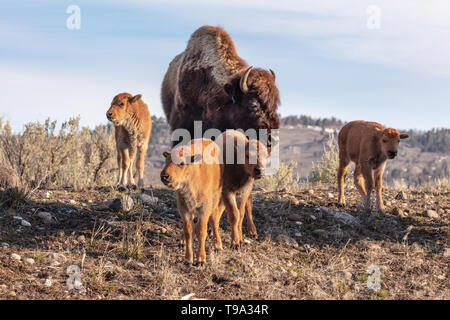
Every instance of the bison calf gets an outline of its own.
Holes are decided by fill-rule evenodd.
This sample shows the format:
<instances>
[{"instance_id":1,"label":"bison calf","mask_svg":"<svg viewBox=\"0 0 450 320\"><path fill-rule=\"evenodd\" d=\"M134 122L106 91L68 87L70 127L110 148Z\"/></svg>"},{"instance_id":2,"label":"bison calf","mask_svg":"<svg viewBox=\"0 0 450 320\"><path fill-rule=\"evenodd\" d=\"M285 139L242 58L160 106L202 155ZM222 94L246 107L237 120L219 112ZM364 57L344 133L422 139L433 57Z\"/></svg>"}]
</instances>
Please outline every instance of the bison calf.
<instances>
[{"instance_id":1,"label":"bison calf","mask_svg":"<svg viewBox=\"0 0 450 320\"><path fill-rule=\"evenodd\" d=\"M166 160L165 166L161 173L161 181L167 186L176 191L177 206L183 222L183 236L185 247L185 261L189 264L193 264L192 237L192 223L198 212L197 222L195 228L195 233L199 243L199 247L196 256L199 265L206 262L205 242L207 235L207 226L209 219L216 239L216 248L220 250L222 246L218 232L218 227L219 221L213 221L218 216L220 220L220 215L213 214L218 208L222 191L222 175L223 167L220 163L219 158L219 150L216 144L212 140L206 139L193 139L190 145L177 147L173 149L172 153L164 152Z\"/></svg>"},{"instance_id":2,"label":"bison calf","mask_svg":"<svg viewBox=\"0 0 450 320\"><path fill-rule=\"evenodd\" d=\"M353 161L356 165L354 173L354 182L356 187L361 194L366 209L370 211L370 201L372 190L376 187L377 195L377 206L380 212L384 212L384 206L381 193L382 189L382 178L385 168L387 159L394 159L398 152L398 147L400 140L408 138L408 135L399 133L396 129L386 128L379 123L362 121L354 121L345 125L341 130L338 137L339 149L338 187L339 191L339 205L345 206L344 187L344 182L350 162Z\"/></svg>"},{"instance_id":3,"label":"bison calf","mask_svg":"<svg viewBox=\"0 0 450 320\"><path fill-rule=\"evenodd\" d=\"M255 179L261 178L264 172L266 166L267 150L262 143L257 140L248 140L244 134L235 130L227 130L217 138L217 142L222 151L222 160L224 164L222 198L219 208L216 212L218 216L213 219L218 224L225 207L226 208L231 229L232 247L239 248L243 238L242 233L242 225L245 214L247 217L247 231L253 236L257 235L252 216L252 200L251 193Z\"/></svg>"},{"instance_id":4,"label":"bison calf","mask_svg":"<svg viewBox=\"0 0 450 320\"><path fill-rule=\"evenodd\" d=\"M122 93L115 96L106 114L108 120L112 122L115 127L115 136L117 151L117 157L119 172L117 184L123 188L127 187L128 181L134 189L136 187L133 175L133 164L137 154L137 169L139 174L138 187L144 188L144 163L151 131L152 124L149 110L147 106L142 100L140 94L133 96L128 93Z\"/></svg>"}]
</instances>

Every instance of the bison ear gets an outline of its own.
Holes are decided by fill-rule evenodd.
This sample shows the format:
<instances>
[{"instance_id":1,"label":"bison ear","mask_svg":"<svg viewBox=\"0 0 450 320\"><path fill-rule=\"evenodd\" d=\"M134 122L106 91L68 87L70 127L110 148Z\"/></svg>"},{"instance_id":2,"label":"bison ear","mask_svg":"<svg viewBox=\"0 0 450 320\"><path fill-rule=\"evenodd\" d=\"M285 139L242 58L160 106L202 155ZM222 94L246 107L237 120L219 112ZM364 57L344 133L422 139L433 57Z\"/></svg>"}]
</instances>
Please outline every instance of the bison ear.
<instances>
[{"instance_id":1,"label":"bison ear","mask_svg":"<svg viewBox=\"0 0 450 320\"><path fill-rule=\"evenodd\" d=\"M143 95L140 94L136 95L131 98L130 99L130 103L133 103L141 99L143 97L141 96Z\"/></svg>"},{"instance_id":2,"label":"bison ear","mask_svg":"<svg viewBox=\"0 0 450 320\"><path fill-rule=\"evenodd\" d=\"M229 84L225 84L224 89L228 96L232 99L232 103L235 104L237 100L236 97L236 91L233 85Z\"/></svg>"},{"instance_id":3,"label":"bison ear","mask_svg":"<svg viewBox=\"0 0 450 320\"><path fill-rule=\"evenodd\" d=\"M409 135L407 134L400 134L400 139L405 139L409 138Z\"/></svg>"}]
</instances>

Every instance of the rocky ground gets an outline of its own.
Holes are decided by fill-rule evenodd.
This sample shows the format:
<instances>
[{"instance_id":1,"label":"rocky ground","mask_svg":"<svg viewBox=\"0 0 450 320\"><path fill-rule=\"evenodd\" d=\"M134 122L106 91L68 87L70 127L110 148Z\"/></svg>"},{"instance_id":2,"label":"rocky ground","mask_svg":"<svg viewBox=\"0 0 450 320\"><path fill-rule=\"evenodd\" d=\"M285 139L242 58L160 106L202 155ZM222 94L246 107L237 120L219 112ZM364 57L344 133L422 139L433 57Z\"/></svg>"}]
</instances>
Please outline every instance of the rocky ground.
<instances>
[{"instance_id":1,"label":"rocky ground","mask_svg":"<svg viewBox=\"0 0 450 320\"><path fill-rule=\"evenodd\" d=\"M182 224L176 209L174 192L164 189L147 190L142 197L138 192L122 193L112 190L102 189L83 192L73 192L66 190L42 190L17 207L0 213L0 299L180 299L184 297L191 299L450 299L449 267L450 257L450 192L439 193L385 190L387 214L365 213L358 209L359 199L354 189L347 194L348 208L336 208L336 192L331 189L306 189L295 193L255 191L253 215L259 235L257 239L246 237L242 248L238 251L229 249L230 231L224 214L221 222L224 251L214 252L211 235L207 241L208 264L204 268L183 265L184 250L179 247Z\"/></svg>"}]
</instances>

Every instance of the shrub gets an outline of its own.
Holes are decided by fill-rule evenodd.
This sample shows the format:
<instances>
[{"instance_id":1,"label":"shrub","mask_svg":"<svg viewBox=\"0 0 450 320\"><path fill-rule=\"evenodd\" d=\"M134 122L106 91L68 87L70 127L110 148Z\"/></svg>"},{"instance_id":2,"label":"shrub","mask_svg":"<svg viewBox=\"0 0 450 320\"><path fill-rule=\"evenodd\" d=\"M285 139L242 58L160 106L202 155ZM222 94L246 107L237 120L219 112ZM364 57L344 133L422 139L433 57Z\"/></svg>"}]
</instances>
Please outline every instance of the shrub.
<instances>
[{"instance_id":1,"label":"shrub","mask_svg":"<svg viewBox=\"0 0 450 320\"><path fill-rule=\"evenodd\" d=\"M334 135L330 135L330 136L324 147L324 151L321 158L318 162L313 162L313 166L309 178L309 182L314 185L327 184L337 184L337 173L339 166L339 153L338 144ZM348 172L346 180L346 184L350 181L350 177L351 173Z\"/></svg>"},{"instance_id":2,"label":"shrub","mask_svg":"<svg viewBox=\"0 0 450 320\"><path fill-rule=\"evenodd\" d=\"M280 163L278 171L274 174L265 176L261 179L257 181L256 185L270 192L284 190L289 191L293 191L299 188L300 179L298 175L293 173L295 169L296 169L298 165L296 161L292 161L288 164Z\"/></svg>"},{"instance_id":3,"label":"shrub","mask_svg":"<svg viewBox=\"0 0 450 320\"><path fill-rule=\"evenodd\" d=\"M111 128L107 126L98 126L92 131L85 127L80 128L78 116L63 123L57 131L57 122L47 119L44 123L34 122L26 124L22 133L13 134L8 121L4 126L0 120L0 158L7 165L16 171L23 184L27 184L31 188L36 189L42 187L50 188L61 187L70 187L78 190L97 185L111 184L114 178L111 172L115 166L115 149L114 138Z\"/></svg>"}]
</instances>

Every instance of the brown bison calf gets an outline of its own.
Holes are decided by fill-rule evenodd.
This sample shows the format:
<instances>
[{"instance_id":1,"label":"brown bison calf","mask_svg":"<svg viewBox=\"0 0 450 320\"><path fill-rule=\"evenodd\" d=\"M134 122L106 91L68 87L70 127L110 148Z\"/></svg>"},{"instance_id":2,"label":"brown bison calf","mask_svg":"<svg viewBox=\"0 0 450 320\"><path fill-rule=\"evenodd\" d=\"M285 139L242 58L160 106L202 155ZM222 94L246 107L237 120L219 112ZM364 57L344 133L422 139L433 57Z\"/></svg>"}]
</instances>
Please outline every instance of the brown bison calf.
<instances>
[{"instance_id":1,"label":"brown bison calf","mask_svg":"<svg viewBox=\"0 0 450 320\"><path fill-rule=\"evenodd\" d=\"M133 164L137 153L137 169L139 174L138 187L144 188L144 163L151 131L152 124L149 110L147 106L142 100L140 94L133 96L128 93L122 93L115 96L106 114L108 120L114 124L115 128L115 136L117 151L117 157L119 172L117 184L122 188L126 188L129 182L134 189L136 187L133 175Z\"/></svg>"},{"instance_id":2,"label":"brown bison calf","mask_svg":"<svg viewBox=\"0 0 450 320\"><path fill-rule=\"evenodd\" d=\"M247 231L253 236L257 235L252 216L252 202L251 193L255 179L260 179L264 173L264 170L266 166L267 150L259 140L253 140L249 141L243 133L235 130L227 130L217 138L217 142L222 151L222 160L224 164L222 200L216 213L219 216L212 219L218 224L221 216L225 208L226 208L231 229L232 248L239 248L243 239L242 232L242 225L245 214L247 217ZM214 227L218 229L218 225Z\"/></svg>"},{"instance_id":3,"label":"brown bison calf","mask_svg":"<svg viewBox=\"0 0 450 320\"><path fill-rule=\"evenodd\" d=\"M398 147L400 140L408 138L408 135L399 133L396 129L386 128L379 123L362 121L354 121L345 125L341 130L338 137L339 149L338 190L339 188L339 205L345 206L344 187L344 182L350 162L353 161L356 165L354 173L354 182L356 187L361 194L366 209L370 211L370 201L372 190L376 187L377 197L377 207L382 213L385 210L381 194L382 188L382 178L385 168L387 159L394 159L398 152Z\"/></svg>"},{"instance_id":4,"label":"brown bison calf","mask_svg":"<svg viewBox=\"0 0 450 320\"><path fill-rule=\"evenodd\" d=\"M196 256L198 264L204 264L206 261L205 242L207 235L207 226L209 219L216 239L215 247L220 250L222 246L218 230L219 221L213 221L217 216L220 220L220 215L214 214L218 209L222 191L222 175L223 167L220 163L219 158L219 150L216 144L212 140L206 139L193 139L190 145L177 147L173 149L172 153L164 152L166 160L165 166L161 173L161 181L167 186L176 191L177 206L183 222L183 236L185 247L185 261L189 264L193 264L192 237L192 223L198 212L198 217L195 229L195 233L199 243L199 247Z\"/></svg>"}]
</instances>

